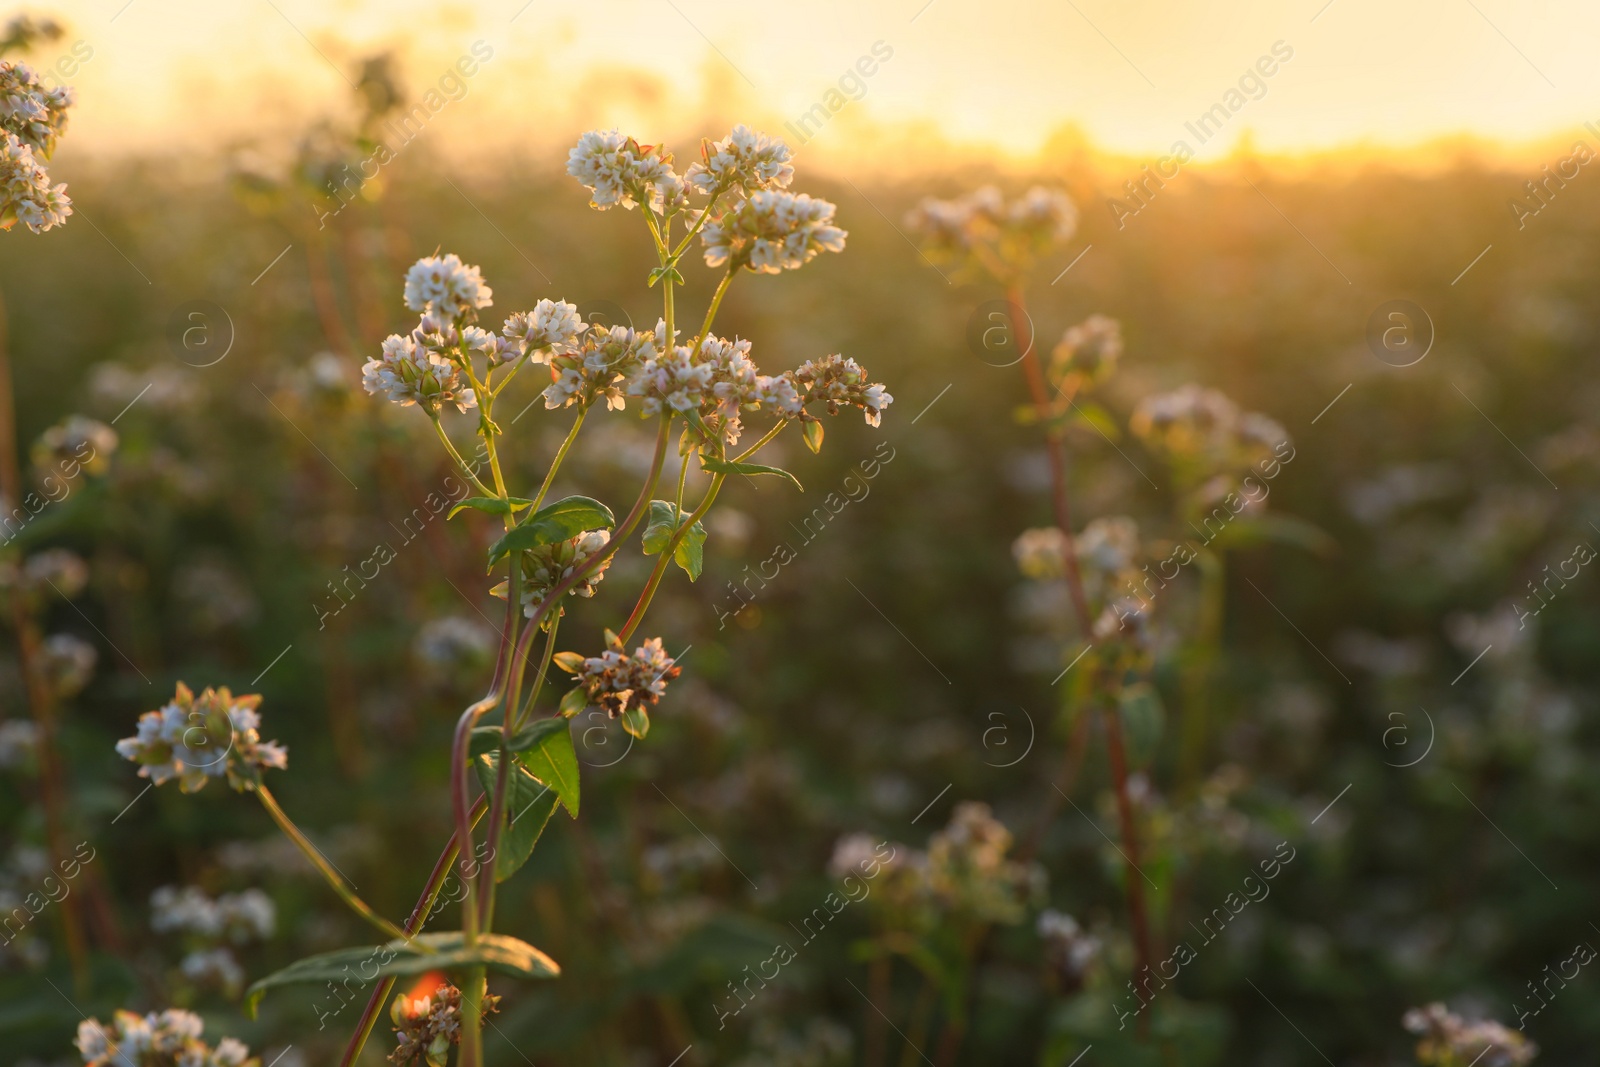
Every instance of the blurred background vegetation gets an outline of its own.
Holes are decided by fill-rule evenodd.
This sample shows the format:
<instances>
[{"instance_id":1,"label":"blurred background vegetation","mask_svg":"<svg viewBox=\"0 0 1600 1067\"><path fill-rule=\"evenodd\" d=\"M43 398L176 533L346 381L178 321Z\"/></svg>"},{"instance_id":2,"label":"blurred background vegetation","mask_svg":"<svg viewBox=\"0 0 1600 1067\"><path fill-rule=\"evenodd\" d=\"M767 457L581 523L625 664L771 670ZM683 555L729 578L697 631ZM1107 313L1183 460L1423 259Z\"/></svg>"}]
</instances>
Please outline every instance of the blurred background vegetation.
<instances>
[{"instance_id":1,"label":"blurred background vegetation","mask_svg":"<svg viewBox=\"0 0 1600 1067\"><path fill-rule=\"evenodd\" d=\"M1579 183L1519 233L1503 205L1525 177L1467 157L1424 176L1379 166L1277 169L1248 155L1184 173L1120 230L1103 205L1132 173L1126 163L1064 148L1026 174L963 164L913 180L801 173L795 188L837 201L850 245L793 276L741 278L723 306L724 323L769 371L837 350L861 360L897 397L880 434L839 419L820 458L778 441L806 488L731 483L697 584L674 573L651 618L685 666L641 744L599 721L574 723L587 794L583 821L553 820L530 864L502 890L501 927L554 955L564 976L544 986L511 986L487 1040L490 1063L629 1065L708 1064L1073 1063L1222 1064L1347 1063L1409 1062L1403 1010L1436 999L1514 1024L1528 984L1593 937L1600 780L1582 770L1594 754L1600 603L1586 569L1519 627L1530 585L1600 535L1600 406L1593 375L1600 191ZM448 477L422 421L360 392L359 365L405 320L397 295L404 267L439 248L481 265L502 314L553 296L649 327L657 309L631 303L652 260L642 233L592 213L555 158L442 159L420 138L340 209L329 193L386 97L375 91L309 134L288 166L239 151L208 166L164 157L78 165L68 176L79 214L48 240L12 233L0 261L22 448L74 413L115 424L116 453L24 527L14 558L65 548L89 565L81 593L46 597L13 571L6 582L61 647L54 772L42 757L11 646L0 656L0 890L13 908L49 866L41 789L59 776L67 842L94 848L70 894L0 950L0 1038L9 1062L66 1063L79 1015L187 1004L270 1060L333 1063L360 1011L327 989L277 993L247 1022L225 966L184 962L223 943L248 980L309 953L369 940L253 806L230 794L149 793L112 746L179 681L264 693L264 734L290 748L277 795L376 907L404 916L450 829L445 770L451 725L488 677L495 606L477 562L493 531L481 516L403 524ZM1272 484L1273 506L1330 538L1235 545L1214 650L1177 638L1157 656L1157 705L1136 752L1139 816L1161 943L1169 947L1286 840L1297 857L1155 1003L1146 1040L1115 1024L1132 962L1103 747L1068 758L1082 692L1056 677L1068 663L1010 553L1018 533L1051 522L1038 428L1017 424L1023 382L969 347L969 320L1000 292L948 283L901 231L911 205L988 182L1065 188L1084 211L1079 234L1028 294L1042 340L1097 311L1121 320L1128 349L1101 402L1123 419L1142 396L1196 381L1282 423L1297 453ZM920 850L971 801L988 804L1027 873L1013 906L914 909L886 882L808 941L797 927L839 885L829 861L851 833ZM1136 441L1073 431L1071 487L1080 519L1125 513L1165 538L1174 480ZM152 894L166 885L269 896L276 921L234 938L152 927ZM614 415L582 442L565 478L624 503L650 460L646 427ZM1584 974L1529 1025L1545 1064L1579 1064L1600 1037ZM1370 312L1400 296L1424 306L1438 332L1428 358L1406 369L1379 363L1363 340ZM650 561L625 548L595 601L575 608L562 638L588 648ZM522 481L536 478L568 427L537 403L518 417ZM206 327L233 344L214 366L171 342L193 301L213 302ZM796 555L736 618L730 588L783 543ZM796 956L733 1018L729 990L784 942ZM870 459L878 474L819 534L800 524ZM1206 730L1185 744L1186 665L1205 653ZM385 542L397 555L334 615L335 592ZM684 303L703 307L713 276L694 265ZM1184 576L1173 612L1193 612L1198 578ZM75 963L65 922L87 941Z\"/></svg>"}]
</instances>

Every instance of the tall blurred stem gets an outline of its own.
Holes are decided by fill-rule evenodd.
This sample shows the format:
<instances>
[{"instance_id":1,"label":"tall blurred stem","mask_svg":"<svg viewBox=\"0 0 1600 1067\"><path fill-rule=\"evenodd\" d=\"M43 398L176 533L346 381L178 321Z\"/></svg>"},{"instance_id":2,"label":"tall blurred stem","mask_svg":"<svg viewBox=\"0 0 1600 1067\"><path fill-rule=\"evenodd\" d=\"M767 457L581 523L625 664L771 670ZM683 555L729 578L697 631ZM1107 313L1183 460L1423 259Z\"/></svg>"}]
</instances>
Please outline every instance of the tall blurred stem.
<instances>
[{"instance_id":1,"label":"tall blurred stem","mask_svg":"<svg viewBox=\"0 0 1600 1067\"><path fill-rule=\"evenodd\" d=\"M1064 434L1053 422L1051 401L1031 325L1021 363L1038 419L1046 426L1047 450L1051 471L1055 519L1063 535L1063 567L1081 634L1086 642L1094 643L1092 620L1076 555L1075 538L1068 490ZM1138 860L1137 829L1127 782L1126 764L1119 712L1114 706L1105 716L1107 743L1126 862L1127 898L1139 972L1147 972L1154 968L1155 960ZM1021 323L1030 323L1020 285L1007 285L1007 298L1014 332Z\"/></svg>"},{"instance_id":2,"label":"tall blurred stem","mask_svg":"<svg viewBox=\"0 0 1600 1067\"><path fill-rule=\"evenodd\" d=\"M40 669L41 636L20 589L9 597L14 631L17 638L20 669L24 679L29 708L37 726L40 794L45 816L47 842L52 862L60 870L68 859L65 835L63 775L55 743L55 720L52 695ZM23 495L8 340L9 327L4 301L0 296L0 490L9 509L21 508ZM76 986L80 994L87 994L89 985L89 963L81 916L77 903L69 896L58 909Z\"/></svg>"}]
</instances>

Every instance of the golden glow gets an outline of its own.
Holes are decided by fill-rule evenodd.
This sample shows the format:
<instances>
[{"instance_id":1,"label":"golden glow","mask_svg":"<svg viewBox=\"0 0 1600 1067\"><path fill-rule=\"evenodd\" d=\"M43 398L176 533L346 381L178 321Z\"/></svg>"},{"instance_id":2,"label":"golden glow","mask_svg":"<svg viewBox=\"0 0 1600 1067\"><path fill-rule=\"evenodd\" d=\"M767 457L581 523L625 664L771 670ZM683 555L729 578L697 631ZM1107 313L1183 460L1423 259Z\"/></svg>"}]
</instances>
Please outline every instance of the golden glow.
<instances>
[{"instance_id":1,"label":"golden glow","mask_svg":"<svg viewBox=\"0 0 1600 1067\"><path fill-rule=\"evenodd\" d=\"M79 90L71 150L216 147L242 138L280 144L315 117L343 107L358 57L385 47L402 52L408 85L419 93L480 39L496 53L436 122L440 147L466 151L488 139L543 149L585 127L623 125L645 138L683 136L742 118L796 143L786 125L829 98L842 79L852 98L822 124L805 150L825 158L933 141L1027 159L1072 127L1106 150L1147 157L1184 139L1203 161L1225 157L1244 136L1261 152L1298 153L1349 145L1404 146L1459 134L1509 142L1532 141L1600 118L1600 72L1588 52L1600 35L1600 5L1569 0L1517 3L1510 0L1301 0L1199 4L1178 0L895 0L820 0L803 6L680 0L131 0L66 0L44 8L69 22L68 38L31 58L43 69L80 39L94 54L70 80ZM1220 102L1276 43L1294 54L1261 83L1203 144L1186 125ZM860 82L849 71L879 43L893 54Z\"/></svg>"}]
</instances>

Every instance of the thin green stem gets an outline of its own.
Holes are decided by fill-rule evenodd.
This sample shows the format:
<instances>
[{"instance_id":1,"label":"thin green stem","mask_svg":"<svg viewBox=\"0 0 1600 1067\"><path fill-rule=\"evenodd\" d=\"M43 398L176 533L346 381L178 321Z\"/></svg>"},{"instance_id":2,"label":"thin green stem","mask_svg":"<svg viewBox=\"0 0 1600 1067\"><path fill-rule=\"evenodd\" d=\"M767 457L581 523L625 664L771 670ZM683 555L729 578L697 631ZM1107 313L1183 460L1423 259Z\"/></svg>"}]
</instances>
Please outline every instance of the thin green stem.
<instances>
[{"instance_id":1,"label":"thin green stem","mask_svg":"<svg viewBox=\"0 0 1600 1067\"><path fill-rule=\"evenodd\" d=\"M476 475L457 450L444 430L437 412L429 412L430 419L439 438L450 456L463 473L480 493L485 496L493 497L498 495L486 486Z\"/></svg>"},{"instance_id":2,"label":"thin green stem","mask_svg":"<svg viewBox=\"0 0 1600 1067\"><path fill-rule=\"evenodd\" d=\"M738 270L737 266L730 266L714 293L713 297L694 343L697 344L707 336L718 312L722 300Z\"/></svg>"},{"instance_id":3,"label":"thin green stem","mask_svg":"<svg viewBox=\"0 0 1600 1067\"><path fill-rule=\"evenodd\" d=\"M587 406L581 406L569 432L553 459L544 481L526 514L531 515L538 511L555 478L556 474L578 436L588 410Z\"/></svg>"},{"instance_id":4,"label":"thin green stem","mask_svg":"<svg viewBox=\"0 0 1600 1067\"><path fill-rule=\"evenodd\" d=\"M753 445L737 456L732 462L741 462L758 451L778 436L787 426L790 420L784 419L778 422L761 438Z\"/></svg>"},{"instance_id":5,"label":"thin green stem","mask_svg":"<svg viewBox=\"0 0 1600 1067\"><path fill-rule=\"evenodd\" d=\"M521 727L530 717L548 674L549 666L552 660L557 631L561 620L561 613L558 609L551 621L540 667L527 700L517 717L513 732Z\"/></svg>"},{"instance_id":6,"label":"thin green stem","mask_svg":"<svg viewBox=\"0 0 1600 1067\"><path fill-rule=\"evenodd\" d=\"M712 216L712 210L724 190L720 190L711 197L696 223L686 234L683 240L671 253L671 257L674 262L681 256L693 240L701 231Z\"/></svg>"},{"instance_id":7,"label":"thin green stem","mask_svg":"<svg viewBox=\"0 0 1600 1067\"><path fill-rule=\"evenodd\" d=\"M404 924L406 931L413 935L419 933L430 917L459 852L460 836L454 833L445 849L437 860L414 909ZM382 980L374 990L340 1061L339 1067L353 1067L377 1022L382 1007L397 981L391 976ZM486 810L486 798L480 798L470 814L470 825L475 826Z\"/></svg>"},{"instance_id":8,"label":"thin green stem","mask_svg":"<svg viewBox=\"0 0 1600 1067\"><path fill-rule=\"evenodd\" d=\"M642 620L663 577L666 567L673 557L678 545L693 526L709 510L726 478L725 474L718 473L714 476L705 496L694 512L681 522L669 542L663 549L651 574L646 586L618 637L623 644L629 641Z\"/></svg>"},{"instance_id":9,"label":"thin green stem","mask_svg":"<svg viewBox=\"0 0 1600 1067\"><path fill-rule=\"evenodd\" d=\"M379 915L357 895L344 879L280 807L265 785L257 784L254 791L269 814L278 826L302 852L344 902L360 916L394 939L410 941L410 936L406 931Z\"/></svg>"}]
</instances>

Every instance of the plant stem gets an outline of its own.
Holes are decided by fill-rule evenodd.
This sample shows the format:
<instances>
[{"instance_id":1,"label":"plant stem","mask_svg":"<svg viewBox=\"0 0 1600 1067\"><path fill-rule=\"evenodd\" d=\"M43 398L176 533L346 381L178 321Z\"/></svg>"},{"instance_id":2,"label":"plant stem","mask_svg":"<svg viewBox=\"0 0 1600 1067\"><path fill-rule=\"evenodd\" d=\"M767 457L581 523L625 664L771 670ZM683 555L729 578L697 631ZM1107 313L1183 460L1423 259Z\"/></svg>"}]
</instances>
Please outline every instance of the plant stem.
<instances>
[{"instance_id":1,"label":"plant stem","mask_svg":"<svg viewBox=\"0 0 1600 1067\"><path fill-rule=\"evenodd\" d=\"M650 473L630 512L607 545L555 586L534 609L534 617L543 617L571 588L590 574L622 546L639 524L653 495L663 463L670 434L671 416L663 414ZM531 627L524 632L516 650L516 655L525 656L538 627Z\"/></svg>"},{"instance_id":2,"label":"plant stem","mask_svg":"<svg viewBox=\"0 0 1600 1067\"><path fill-rule=\"evenodd\" d=\"M1147 918L1142 872L1139 867L1139 850L1135 818L1128 789L1125 753L1119 713L1115 707L1103 712L1106 735L1127 870L1125 876L1132 928L1138 960L1138 972L1154 973L1155 952ZM1141 1014L1141 1032L1148 1027L1148 1016Z\"/></svg>"},{"instance_id":3,"label":"plant stem","mask_svg":"<svg viewBox=\"0 0 1600 1067\"><path fill-rule=\"evenodd\" d=\"M353 889L281 808L265 785L257 784L254 791L273 820L307 858L344 902L361 917L395 939L410 941L409 934L378 914L357 895Z\"/></svg>"},{"instance_id":4,"label":"plant stem","mask_svg":"<svg viewBox=\"0 0 1600 1067\"><path fill-rule=\"evenodd\" d=\"M624 645L631 637L643 618L678 545L697 521L704 515L714 501L727 475L719 473L714 476L705 496L696 510L681 522L667 545L663 548L647 583L625 625L617 636Z\"/></svg>"},{"instance_id":5,"label":"plant stem","mask_svg":"<svg viewBox=\"0 0 1600 1067\"><path fill-rule=\"evenodd\" d=\"M420 932L430 916L459 852L460 836L453 834L445 849L438 858L413 911L407 919L404 928L408 934L414 935ZM338 1067L353 1067L374 1027L383 1005L396 982L395 977L387 977L381 981L370 998ZM485 800L481 797L471 812L470 825L476 825L486 809Z\"/></svg>"},{"instance_id":6,"label":"plant stem","mask_svg":"<svg viewBox=\"0 0 1600 1067\"><path fill-rule=\"evenodd\" d=\"M443 429L437 412L429 412L430 419L440 440L451 457L467 478L480 493L487 497L495 497L501 495L490 489L480 480L461 456Z\"/></svg>"},{"instance_id":7,"label":"plant stem","mask_svg":"<svg viewBox=\"0 0 1600 1067\"><path fill-rule=\"evenodd\" d=\"M723 298L737 272L738 267L730 266L714 293L701 327L695 341L695 345L707 336L717 313Z\"/></svg>"},{"instance_id":8,"label":"plant stem","mask_svg":"<svg viewBox=\"0 0 1600 1067\"><path fill-rule=\"evenodd\" d=\"M557 472L575 441L583 424L588 408L580 407L573 425L553 459L550 468L527 513L531 515L538 511L553 482Z\"/></svg>"}]
</instances>

